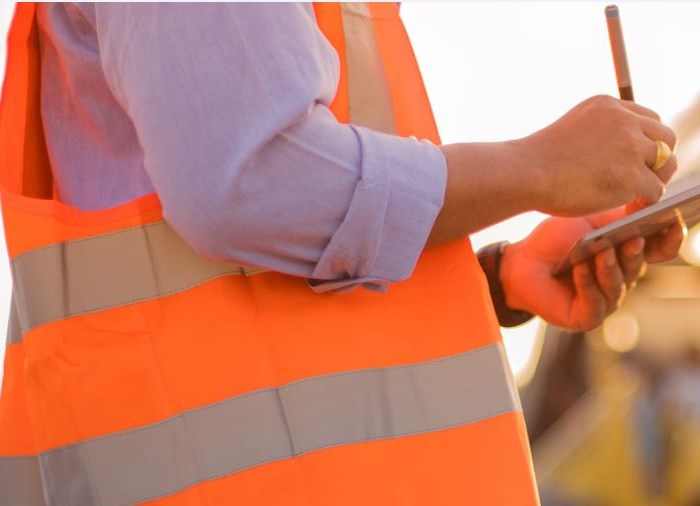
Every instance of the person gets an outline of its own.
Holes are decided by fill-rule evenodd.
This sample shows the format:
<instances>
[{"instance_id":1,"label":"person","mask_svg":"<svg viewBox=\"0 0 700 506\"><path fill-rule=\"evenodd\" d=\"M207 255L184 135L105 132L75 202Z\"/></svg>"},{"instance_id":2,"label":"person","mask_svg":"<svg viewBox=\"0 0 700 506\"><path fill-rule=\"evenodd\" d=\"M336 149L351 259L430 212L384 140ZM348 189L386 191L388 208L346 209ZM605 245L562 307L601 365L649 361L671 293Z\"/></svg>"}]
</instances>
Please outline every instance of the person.
<instances>
[{"instance_id":1,"label":"person","mask_svg":"<svg viewBox=\"0 0 700 506\"><path fill-rule=\"evenodd\" d=\"M552 269L577 237L625 213L625 204L655 202L676 168L675 156L658 161L657 140L674 147L676 135L645 107L603 96L587 99L546 128L527 137L506 142L441 145L420 75L395 3L376 4L19 4L10 37L0 130L0 160L5 224L14 282L13 307L0 412L0 503L12 505L231 504L430 504L531 505L539 503L517 391L504 356L494 306L503 323L515 324L536 313L556 325L583 330L598 325L642 274L645 264L675 256L683 235L679 224L647 240L639 237L577 265L565 277L552 277ZM532 208L553 215L523 241L486 248L476 259L468 242L469 233Z\"/></svg>"}]
</instances>

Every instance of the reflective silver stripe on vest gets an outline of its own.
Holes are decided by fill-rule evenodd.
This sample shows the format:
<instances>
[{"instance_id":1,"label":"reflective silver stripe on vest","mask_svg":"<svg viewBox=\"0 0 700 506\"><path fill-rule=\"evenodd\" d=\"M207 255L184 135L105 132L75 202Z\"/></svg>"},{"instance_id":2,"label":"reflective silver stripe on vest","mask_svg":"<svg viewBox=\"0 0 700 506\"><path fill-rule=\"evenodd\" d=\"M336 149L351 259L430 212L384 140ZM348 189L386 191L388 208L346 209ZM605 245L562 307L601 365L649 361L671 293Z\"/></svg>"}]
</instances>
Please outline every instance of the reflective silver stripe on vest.
<instances>
[{"instance_id":1,"label":"reflective silver stripe on vest","mask_svg":"<svg viewBox=\"0 0 700 506\"><path fill-rule=\"evenodd\" d=\"M43 485L49 506L101 505L112 506L131 504L171 494L198 483L272 462L303 455L316 450L342 445L430 432L456 427L521 409L502 345L494 344L456 356L413 365L378 369L369 369L316 377L292 383L282 387L257 391L184 413L156 424L86 441L40 454ZM27 467L25 459L4 458L0 463L14 482L0 481L0 503L4 506L25 505L10 501L9 492L18 482L22 489L43 488L38 475Z\"/></svg>"},{"instance_id":2,"label":"reflective silver stripe on vest","mask_svg":"<svg viewBox=\"0 0 700 506\"><path fill-rule=\"evenodd\" d=\"M347 3L343 2L341 8L345 48L350 123L391 134L396 134L391 94L368 6L364 3Z\"/></svg>"},{"instance_id":3,"label":"reflective silver stripe on vest","mask_svg":"<svg viewBox=\"0 0 700 506\"><path fill-rule=\"evenodd\" d=\"M13 344L21 342L22 338L22 334L20 326L19 319L16 306L14 299L14 293L11 298L10 308L8 317L7 340L7 344Z\"/></svg>"},{"instance_id":4,"label":"reflective silver stripe on vest","mask_svg":"<svg viewBox=\"0 0 700 506\"><path fill-rule=\"evenodd\" d=\"M0 458L0 506L45 506L39 463L37 457L15 457L13 458Z\"/></svg>"},{"instance_id":5,"label":"reflective silver stripe on vest","mask_svg":"<svg viewBox=\"0 0 700 506\"><path fill-rule=\"evenodd\" d=\"M156 223L83 239L66 242L30 251L13 260L12 267L15 286L15 301L22 333L51 321L120 306L180 292L215 278L228 275L248 275L262 271L220 262L210 262L203 259L164 222Z\"/></svg>"}]
</instances>

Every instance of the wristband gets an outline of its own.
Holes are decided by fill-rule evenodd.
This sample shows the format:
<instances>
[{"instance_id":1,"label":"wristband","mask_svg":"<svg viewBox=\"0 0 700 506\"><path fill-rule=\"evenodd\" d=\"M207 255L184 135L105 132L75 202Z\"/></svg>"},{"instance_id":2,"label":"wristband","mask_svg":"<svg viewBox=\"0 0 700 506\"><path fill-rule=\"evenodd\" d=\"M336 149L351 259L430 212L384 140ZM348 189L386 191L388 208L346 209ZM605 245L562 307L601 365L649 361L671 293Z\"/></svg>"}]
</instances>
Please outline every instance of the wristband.
<instances>
[{"instance_id":1,"label":"wristband","mask_svg":"<svg viewBox=\"0 0 700 506\"><path fill-rule=\"evenodd\" d=\"M507 241L503 241L484 246L476 254L479 263L486 276L491 297L493 304L500 326L505 327L514 327L522 324L530 320L534 315L528 312L514 309L507 306L504 293L503 286L500 280L500 268L502 255L504 250L507 245Z\"/></svg>"}]
</instances>

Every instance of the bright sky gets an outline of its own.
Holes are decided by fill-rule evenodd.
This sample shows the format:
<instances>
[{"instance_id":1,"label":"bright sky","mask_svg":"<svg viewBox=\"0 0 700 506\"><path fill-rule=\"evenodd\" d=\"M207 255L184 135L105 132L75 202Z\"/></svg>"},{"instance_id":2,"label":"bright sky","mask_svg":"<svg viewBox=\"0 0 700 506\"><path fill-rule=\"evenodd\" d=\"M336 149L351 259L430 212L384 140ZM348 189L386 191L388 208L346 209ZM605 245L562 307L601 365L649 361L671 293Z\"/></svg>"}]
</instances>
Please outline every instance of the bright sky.
<instances>
[{"instance_id":1,"label":"bright sky","mask_svg":"<svg viewBox=\"0 0 700 506\"><path fill-rule=\"evenodd\" d=\"M526 2L408 3L402 5L401 12L414 45L444 142L469 141L494 141L523 136L544 126L586 97L602 93L616 95L616 88L603 11L606 4L593 2L578 3L562 2L530 3ZM696 62L700 48L700 3L648 2L639 3L621 2L619 6L637 102L659 111L663 119L670 120L700 93L700 66ZM540 217L525 215L475 235L473 241L476 247L500 239L516 240L528 233ZM522 367L532 346L534 330L531 326L507 335L508 352L515 370ZM4 250L0 254L0 323L8 312L10 277ZM12 4L0 3L0 32L5 34L12 9ZM4 38L0 58L4 60ZM0 360L5 352L0 345Z\"/></svg>"}]
</instances>

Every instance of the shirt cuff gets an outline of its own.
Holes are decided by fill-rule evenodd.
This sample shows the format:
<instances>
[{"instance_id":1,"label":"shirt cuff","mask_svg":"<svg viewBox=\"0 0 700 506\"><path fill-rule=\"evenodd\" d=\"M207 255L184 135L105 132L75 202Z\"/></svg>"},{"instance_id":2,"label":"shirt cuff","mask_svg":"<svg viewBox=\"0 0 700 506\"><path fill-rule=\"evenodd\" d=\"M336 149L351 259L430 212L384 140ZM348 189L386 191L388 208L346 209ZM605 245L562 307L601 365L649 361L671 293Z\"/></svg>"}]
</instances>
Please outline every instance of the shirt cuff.
<instances>
[{"instance_id":1,"label":"shirt cuff","mask_svg":"<svg viewBox=\"0 0 700 506\"><path fill-rule=\"evenodd\" d=\"M361 173L345 217L322 254L312 274L309 285L316 292L336 291L341 292L348 291L360 285L375 291L385 291L388 284L408 278L413 271L443 203L447 180L446 161L440 149L428 141L392 136L361 127L351 126L358 138L361 150Z\"/></svg>"}]
</instances>

